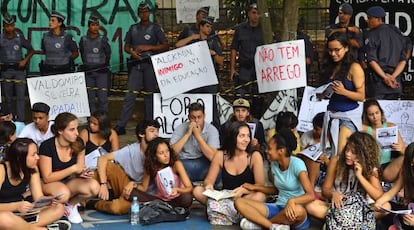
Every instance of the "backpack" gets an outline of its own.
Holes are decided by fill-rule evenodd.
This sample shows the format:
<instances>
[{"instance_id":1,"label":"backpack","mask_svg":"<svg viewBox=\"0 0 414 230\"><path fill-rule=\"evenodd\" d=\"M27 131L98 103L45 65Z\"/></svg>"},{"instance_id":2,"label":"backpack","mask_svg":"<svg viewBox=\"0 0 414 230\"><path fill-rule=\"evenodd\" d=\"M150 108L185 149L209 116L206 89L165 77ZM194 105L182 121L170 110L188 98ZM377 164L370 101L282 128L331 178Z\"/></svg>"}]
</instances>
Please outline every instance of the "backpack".
<instances>
[{"instance_id":1,"label":"backpack","mask_svg":"<svg viewBox=\"0 0 414 230\"><path fill-rule=\"evenodd\" d=\"M344 207L338 208L331 206L328 211L326 218L326 230L338 230L345 229L352 230L350 229L372 230L376 230L376 221L375 217L374 212L369 205L367 201L361 193L357 192L348 192L344 194L348 197L343 200Z\"/></svg>"},{"instance_id":2,"label":"backpack","mask_svg":"<svg viewBox=\"0 0 414 230\"><path fill-rule=\"evenodd\" d=\"M187 219L190 213L188 209L181 207L174 207L164 201L156 199L152 201L144 203L140 210L139 215L139 220L142 225L148 225L162 222L166 222L183 221Z\"/></svg>"}]
</instances>

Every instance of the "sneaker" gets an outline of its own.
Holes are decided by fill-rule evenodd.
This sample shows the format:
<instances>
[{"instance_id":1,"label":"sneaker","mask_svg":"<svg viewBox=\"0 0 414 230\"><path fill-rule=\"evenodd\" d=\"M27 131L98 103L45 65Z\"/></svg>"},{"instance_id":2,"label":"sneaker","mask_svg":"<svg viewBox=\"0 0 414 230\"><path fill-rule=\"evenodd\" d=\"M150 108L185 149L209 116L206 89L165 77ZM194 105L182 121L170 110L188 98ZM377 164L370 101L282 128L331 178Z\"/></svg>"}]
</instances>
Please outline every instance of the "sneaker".
<instances>
[{"instance_id":1,"label":"sneaker","mask_svg":"<svg viewBox=\"0 0 414 230\"><path fill-rule=\"evenodd\" d=\"M77 204L73 205L67 204L63 207L65 207L65 214L68 219L71 223L78 224L82 222L83 222L83 220L78 211L78 209Z\"/></svg>"},{"instance_id":2,"label":"sneaker","mask_svg":"<svg viewBox=\"0 0 414 230\"><path fill-rule=\"evenodd\" d=\"M272 224L270 228L270 230L290 230L290 226L289 225L279 224Z\"/></svg>"},{"instance_id":3,"label":"sneaker","mask_svg":"<svg viewBox=\"0 0 414 230\"><path fill-rule=\"evenodd\" d=\"M58 220L53 223L46 226L47 229L50 230L70 230L71 228L71 223L69 221L63 220Z\"/></svg>"},{"instance_id":4,"label":"sneaker","mask_svg":"<svg viewBox=\"0 0 414 230\"><path fill-rule=\"evenodd\" d=\"M125 127L116 126L114 129L118 135L125 135L126 133Z\"/></svg>"},{"instance_id":5,"label":"sneaker","mask_svg":"<svg viewBox=\"0 0 414 230\"><path fill-rule=\"evenodd\" d=\"M246 230L260 230L262 229L261 226L258 225L250 221L245 218L243 218L240 223L240 225L241 229Z\"/></svg>"},{"instance_id":6,"label":"sneaker","mask_svg":"<svg viewBox=\"0 0 414 230\"><path fill-rule=\"evenodd\" d=\"M389 226L388 230L400 230L400 228L399 227L395 225L390 225L392 226Z\"/></svg>"}]
</instances>

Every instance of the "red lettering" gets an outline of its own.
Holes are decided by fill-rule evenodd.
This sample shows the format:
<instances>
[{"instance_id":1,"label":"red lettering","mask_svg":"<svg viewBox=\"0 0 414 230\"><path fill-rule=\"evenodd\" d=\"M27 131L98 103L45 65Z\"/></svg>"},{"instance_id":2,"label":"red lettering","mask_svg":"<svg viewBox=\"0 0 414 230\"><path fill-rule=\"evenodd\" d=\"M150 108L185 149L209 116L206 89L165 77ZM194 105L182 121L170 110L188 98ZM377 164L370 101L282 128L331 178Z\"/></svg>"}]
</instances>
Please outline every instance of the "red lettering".
<instances>
[{"instance_id":1,"label":"red lettering","mask_svg":"<svg viewBox=\"0 0 414 230\"><path fill-rule=\"evenodd\" d=\"M263 48L263 49L258 51L259 53L259 62L273 61L274 59L274 50L272 49Z\"/></svg>"},{"instance_id":2,"label":"red lettering","mask_svg":"<svg viewBox=\"0 0 414 230\"><path fill-rule=\"evenodd\" d=\"M177 63L179 64L174 64L170 66L168 66L158 70L158 74L161 76L178 70L182 68L183 68L183 63Z\"/></svg>"},{"instance_id":3,"label":"red lettering","mask_svg":"<svg viewBox=\"0 0 414 230\"><path fill-rule=\"evenodd\" d=\"M266 68L261 70L262 80L263 81L268 81L266 82L275 81L284 81L289 80L296 79L301 77L301 69L299 64L295 64L293 65L282 65L270 67L266 67Z\"/></svg>"},{"instance_id":4,"label":"red lettering","mask_svg":"<svg viewBox=\"0 0 414 230\"><path fill-rule=\"evenodd\" d=\"M280 55L282 59L286 58L287 59L292 59L298 57L299 57L300 52L299 51L299 47L297 46L288 46L284 47L280 47L278 48Z\"/></svg>"}]
</instances>

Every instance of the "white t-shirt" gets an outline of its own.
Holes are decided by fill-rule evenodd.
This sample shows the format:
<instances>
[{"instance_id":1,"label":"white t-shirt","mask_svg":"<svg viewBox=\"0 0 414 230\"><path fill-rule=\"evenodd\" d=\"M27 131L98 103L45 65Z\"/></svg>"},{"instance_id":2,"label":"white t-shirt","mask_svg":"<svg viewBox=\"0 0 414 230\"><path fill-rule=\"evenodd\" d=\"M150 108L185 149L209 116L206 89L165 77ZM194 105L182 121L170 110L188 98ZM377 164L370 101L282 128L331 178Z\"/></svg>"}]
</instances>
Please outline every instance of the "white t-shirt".
<instances>
[{"instance_id":1,"label":"white t-shirt","mask_svg":"<svg viewBox=\"0 0 414 230\"><path fill-rule=\"evenodd\" d=\"M40 146L42 142L54 136L54 135L51 130L51 126L55 123L53 121L49 121L49 126L47 132L44 134L42 134L38 128L37 128L33 122L25 126L18 137L23 138L23 137L27 138L31 138L38 146Z\"/></svg>"}]
</instances>

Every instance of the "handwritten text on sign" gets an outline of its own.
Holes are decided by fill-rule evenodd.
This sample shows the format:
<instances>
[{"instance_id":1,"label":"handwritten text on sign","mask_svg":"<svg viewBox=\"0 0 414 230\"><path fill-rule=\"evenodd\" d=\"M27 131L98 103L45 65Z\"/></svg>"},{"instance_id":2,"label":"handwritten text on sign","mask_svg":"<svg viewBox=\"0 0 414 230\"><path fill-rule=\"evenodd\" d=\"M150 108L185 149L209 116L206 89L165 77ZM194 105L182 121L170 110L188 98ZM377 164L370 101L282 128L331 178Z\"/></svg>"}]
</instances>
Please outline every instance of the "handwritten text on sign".
<instances>
[{"instance_id":1,"label":"handwritten text on sign","mask_svg":"<svg viewBox=\"0 0 414 230\"><path fill-rule=\"evenodd\" d=\"M209 12L209 16L215 17L217 20L219 17L219 1L217 0L199 0L195 1L181 0L176 0L176 8L177 24L182 23L195 23L196 19L196 13L199 8L208 6L210 7Z\"/></svg>"},{"instance_id":2,"label":"handwritten text on sign","mask_svg":"<svg viewBox=\"0 0 414 230\"><path fill-rule=\"evenodd\" d=\"M295 41L289 41L260 46L256 48L255 60L256 74L259 91L261 93L283 90L297 88L306 86L306 75L305 52L304 40L297 40Z\"/></svg>"},{"instance_id":3,"label":"handwritten text on sign","mask_svg":"<svg viewBox=\"0 0 414 230\"><path fill-rule=\"evenodd\" d=\"M160 91L163 98L169 98L199 87L218 84L217 76L213 64L209 49L206 41L202 41L196 43L156 55L152 56L151 57Z\"/></svg>"},{"instance_id":4,"label":"handwritten text on sign","mask_svg":"<svg viewBox=\"0 0 414 230\"><path fill-rule=\"evenodd\" d=\"M31 105L37 102L43 102L49 105L51 109L49 113L50 119L53 120L59 113L66 112L70 112L80 117L90 116L90 112L89 108L88 99L85 81L85 76L83 72L77 72L79 73L74 73L28 78L27 81L28 89Z\"/></svg>"},{"instance_id":5,"label":"handwritten text on sign","mask_svg":"<svg viewBox=\"0 0 414 230\"><path fill-rule=\"evenodd\" d=\"M188 108L191 103L197 102L203 105L205 109L205 121L209 124L212 120L213 112L213 98L212 94L181 94L175 97L169 99L165 99L161 97L161 95L156 93L153 98L154 98L154 118L161 125L159 133L159 136L169 138L172 134L176 127L183 123L188 121Z\"/></svg>"}]
</instances>

